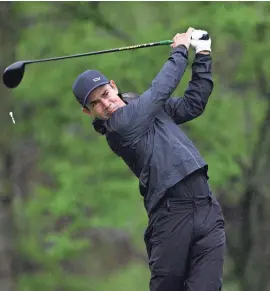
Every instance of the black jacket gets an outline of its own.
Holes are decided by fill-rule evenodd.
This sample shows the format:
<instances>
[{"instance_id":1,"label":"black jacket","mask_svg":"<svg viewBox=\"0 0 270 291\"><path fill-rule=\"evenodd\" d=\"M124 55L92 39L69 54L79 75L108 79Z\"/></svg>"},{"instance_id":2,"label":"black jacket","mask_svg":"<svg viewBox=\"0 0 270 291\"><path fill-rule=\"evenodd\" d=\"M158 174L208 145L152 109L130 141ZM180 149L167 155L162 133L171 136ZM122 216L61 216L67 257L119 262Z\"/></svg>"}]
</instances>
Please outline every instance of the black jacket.
<instances>
[{"instance_id":1,"label":"black jacket","mask_svg":"<svg viewBox=\"0 0 270 291\"><path fill-rule=\"evenodd\" d=\"M174 185L188 175L198 169L203 169L207 172L207 165L194 145L178 126L197 117L202 114L213 88L213 84L211 72L212 64L212 59L210 55L196 54L192 67L192 78L186 91L182 98L170 97L179 83L184 73L188 63L188 51L181 46L172 50L169 58L152 83L151 87L138 98L131 101L125 106L116 110L108 121L94 121L94 126L96 130L106 135L107 141L113 152L120 156L139 179L140 192L144 199L145 207L149 215L164 195L167 189Z\"/></svg>"}]
</instances>

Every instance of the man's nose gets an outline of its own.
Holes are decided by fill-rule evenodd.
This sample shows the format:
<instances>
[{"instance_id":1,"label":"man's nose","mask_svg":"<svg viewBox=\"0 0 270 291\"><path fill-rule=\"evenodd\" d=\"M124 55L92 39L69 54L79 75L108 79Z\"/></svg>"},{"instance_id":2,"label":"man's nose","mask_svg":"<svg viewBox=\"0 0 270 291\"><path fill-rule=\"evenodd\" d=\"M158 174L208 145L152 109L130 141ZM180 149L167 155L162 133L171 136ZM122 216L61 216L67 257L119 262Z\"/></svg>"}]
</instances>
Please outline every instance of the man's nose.
<instances>
[{"instance_id":1,"label":"man's nose","mask_svg":"<svg viewBox=\"0 0 270 291\"><path fill-rule=\"evenodd\" d=\"M111 104L110 101L106 100L107 99L102 99L101 101L103 106L105 109L110 107Z\"/></svg>"}]
</instances>

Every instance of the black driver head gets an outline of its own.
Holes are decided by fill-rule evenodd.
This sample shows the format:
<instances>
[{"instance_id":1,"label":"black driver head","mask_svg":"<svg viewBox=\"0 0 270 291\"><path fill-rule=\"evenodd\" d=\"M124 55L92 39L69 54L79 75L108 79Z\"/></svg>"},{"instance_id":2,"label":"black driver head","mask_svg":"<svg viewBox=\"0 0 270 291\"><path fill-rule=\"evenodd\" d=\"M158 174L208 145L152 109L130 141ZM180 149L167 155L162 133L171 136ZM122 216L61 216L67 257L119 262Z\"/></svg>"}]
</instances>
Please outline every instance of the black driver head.
<instances>
[{"instance_id":1,"label":"black driver head","mask_svg":"<svg viewBox=\"0 0 270 291\"><path fill-rule=\"evenodd\" d=\"M9 88L14 88L18 86L23 78L25 69L25 62L21 61L20 61L11 65L5 69L3 76L3 81L5 85Z\"/></svg>"}]
</instances>

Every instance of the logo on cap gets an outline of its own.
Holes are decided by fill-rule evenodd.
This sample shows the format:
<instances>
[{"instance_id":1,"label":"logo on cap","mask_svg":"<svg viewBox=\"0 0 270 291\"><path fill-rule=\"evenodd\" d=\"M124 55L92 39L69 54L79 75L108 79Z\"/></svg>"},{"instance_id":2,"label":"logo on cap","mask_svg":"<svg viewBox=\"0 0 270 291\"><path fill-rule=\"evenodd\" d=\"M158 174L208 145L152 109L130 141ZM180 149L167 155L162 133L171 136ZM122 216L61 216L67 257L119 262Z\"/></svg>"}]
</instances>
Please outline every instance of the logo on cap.
<instances>
[{"instance_id":1,"label":"logo on cap","mask_svg":"<svg viewBox=\"0 0 270 291\"><path fill-rule=\"evenodd\" d=\"M94 78L93 81L96 82L100 80L100 77L96 78Z\"/></svg>"}]
</instances>

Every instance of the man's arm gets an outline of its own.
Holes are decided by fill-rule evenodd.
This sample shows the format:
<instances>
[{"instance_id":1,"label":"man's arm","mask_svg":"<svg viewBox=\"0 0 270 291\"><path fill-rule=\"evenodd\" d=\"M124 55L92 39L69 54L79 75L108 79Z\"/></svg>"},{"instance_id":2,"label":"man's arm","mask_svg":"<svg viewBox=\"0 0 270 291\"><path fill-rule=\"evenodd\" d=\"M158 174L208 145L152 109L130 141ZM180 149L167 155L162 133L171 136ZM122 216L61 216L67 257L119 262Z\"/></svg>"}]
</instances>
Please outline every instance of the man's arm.
<instances>
[{"instance_id":1,"label":"man's arm","mask_svg":"<svg viewBox=\"0 0 270 291\"><path fill-rule=\"evenodd\" d=\"M184 123L193 119L199 116L203 113L209 98L211 94L213 89L212 70L212 59L209 53L207 54L198 53L195 57L194 61L192 65L192 78L187 89L184 94L183 98L170 98L166 103L164 108L167 113L171 116L174 121L178 124Z\"/></svg>"},{"instance_id":2,"label":"man's arm","mask_svg":"<svg viewBox=\"0 0 270 291\"><path fill-rule=\"evenodd\" d=\"M123 107L118 109L108 121L107 126L109 130L116 131L122 135L132 139L136 136L144 134L146 130L148 130L152 123L157 113L164 108L165 103L178 85L184 73L188 63L188 50L193 29L190 28L186 34L177 34L174 38L174 42L172 45L173 50L172 51L170 57L156 77L152 82L151 87L141 95L139 99Z\"/></svg>"}]
</instances>

